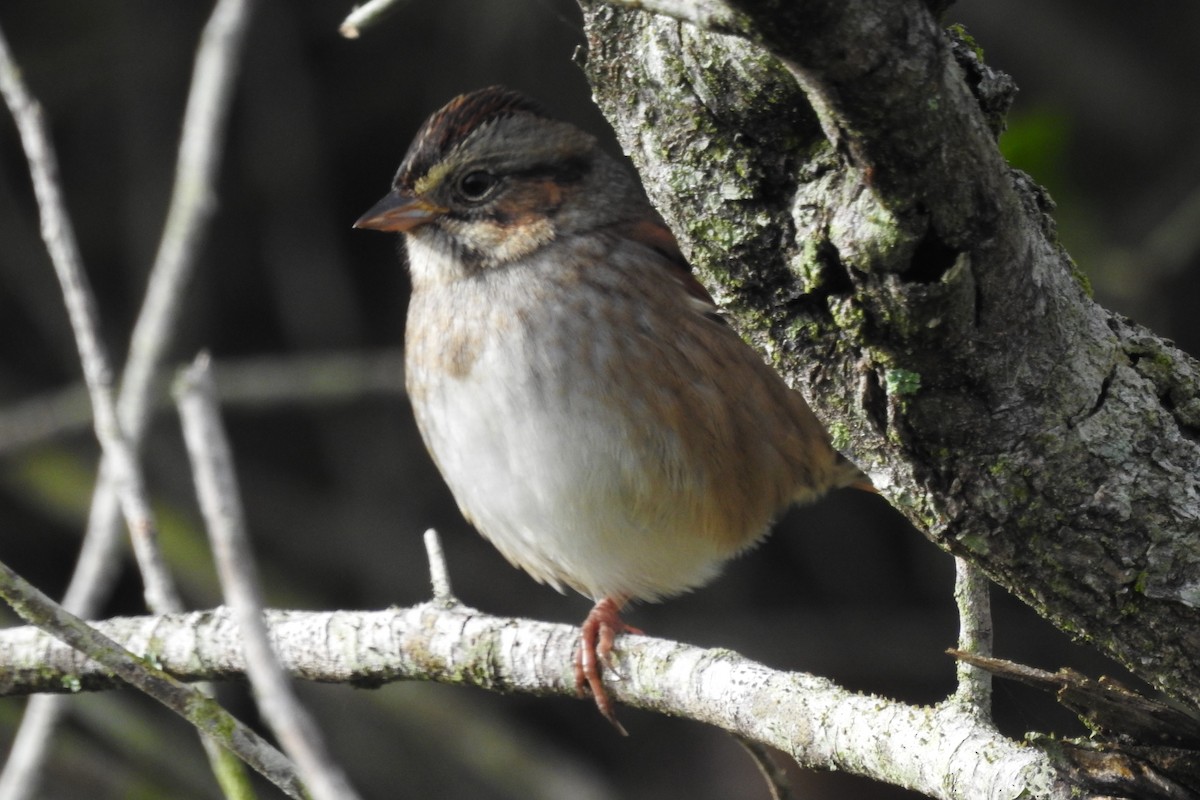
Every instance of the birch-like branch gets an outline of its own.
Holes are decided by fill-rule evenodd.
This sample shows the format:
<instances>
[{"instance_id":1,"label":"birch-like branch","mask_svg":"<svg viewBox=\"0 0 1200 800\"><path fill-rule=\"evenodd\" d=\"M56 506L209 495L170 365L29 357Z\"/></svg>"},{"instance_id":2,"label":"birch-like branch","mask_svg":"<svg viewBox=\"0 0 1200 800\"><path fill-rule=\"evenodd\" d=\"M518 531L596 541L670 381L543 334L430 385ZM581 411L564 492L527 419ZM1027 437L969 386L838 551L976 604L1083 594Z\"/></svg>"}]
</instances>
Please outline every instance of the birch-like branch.
<instances>
[{"instance_id":1,"label":"birch-like branch","mask_svg":"<svg viewBox=\"0 0 1200 800\"><path fill-rule=\"evenodd\" d=\"M185 440L194 473L197 491L224 596L235 617L242 635L248 674L259 709L316 800L356 800L359 796L329 753L319 728L297 698L269 643L263 619L263 599L254 555L247 537L245 519L228 438L220 419L209 356L200 354L178 380L176 390Z\"/></svg>"},{"instance_id":2,"label":"birch-like branch","mask_svg":"<svg viewBox=\"0 0 1200 800\"><path fill-rule=\"evenodd\" d=\"M903 786L945 800L1012 800L1023 788L1043 800L1066 800L1074 795L1045 752L1009 741L954 701L922 708L850 692L821 677L774 670L726 650L708 650L639 635L619 639L619 666L625 679L609 683L609 690L620 703L697 720L785 751L805 767L837 769ZM272 645L286 671L298 678L373 686L405 678L471 684L498 691L575 697L572 653L579 635L575 626L489 616L467 607L436 602L375 612L265 612ZM179 615L108 620L96 626L135 652L151 651L156 662L184 680L237 678L246 670L239 630L230 610L222 609ZM0 632L0 694L111 688L113 679L82 656L28 628Z\"/></svg>"}]
</instances>

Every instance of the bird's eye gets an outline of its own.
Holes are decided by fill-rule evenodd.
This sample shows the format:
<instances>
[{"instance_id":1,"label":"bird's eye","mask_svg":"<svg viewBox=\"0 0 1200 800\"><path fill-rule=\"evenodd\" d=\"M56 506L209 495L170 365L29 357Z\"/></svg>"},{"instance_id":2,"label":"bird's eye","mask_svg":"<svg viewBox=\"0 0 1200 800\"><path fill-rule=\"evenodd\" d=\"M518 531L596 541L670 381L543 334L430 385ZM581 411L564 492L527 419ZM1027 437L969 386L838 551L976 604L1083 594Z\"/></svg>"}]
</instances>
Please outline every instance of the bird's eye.
<instances>
[{"instance_id":1,"label":"bird's eye","mask_svg":"<svg viewBox=\"0 0 1200 800\"><path fill-rule=\"evenodd\" d=\"M482 171L474 171L466 174L458 181L458 191L462 198L470 202L477 202L486 198L498 184L498 178L490 172Z\"/></svg>"}]
</instances>

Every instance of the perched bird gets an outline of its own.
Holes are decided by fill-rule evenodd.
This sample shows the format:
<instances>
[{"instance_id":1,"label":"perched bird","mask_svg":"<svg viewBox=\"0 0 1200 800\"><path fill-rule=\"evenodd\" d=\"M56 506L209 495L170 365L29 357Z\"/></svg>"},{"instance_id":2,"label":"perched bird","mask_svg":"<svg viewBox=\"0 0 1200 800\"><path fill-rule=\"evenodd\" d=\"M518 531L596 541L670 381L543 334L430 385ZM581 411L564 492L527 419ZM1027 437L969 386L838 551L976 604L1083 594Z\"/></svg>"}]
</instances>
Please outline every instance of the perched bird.
<instances>
[{"instance_id":1,"label":"perched bird","mask_svg":"<svg viewBox=\"0 0 1200 800\"><path fill-rule=\"evenodd\" d=\"M356 227L404 233L412 287L406 332L406 385L422 437L465 517L515 565L560 590L568 586L596 601L583 626L575 665L578 690L590 691L603 715L619 727L601 677L618 633L632 631L618 615L630 600L657 600L701 586L713 578L726 560L761 540L773 519L791 504L811 501L840 486L871 487L866 475L832 448L828 435L802 398L724 323L711 297L694 277L671 232L648 202L633 173L582 130L550 117L539 104L508 88L490 87L456 97L426 121L411 144L387 195L356 222Z\"/></svg>"}]
</instances>

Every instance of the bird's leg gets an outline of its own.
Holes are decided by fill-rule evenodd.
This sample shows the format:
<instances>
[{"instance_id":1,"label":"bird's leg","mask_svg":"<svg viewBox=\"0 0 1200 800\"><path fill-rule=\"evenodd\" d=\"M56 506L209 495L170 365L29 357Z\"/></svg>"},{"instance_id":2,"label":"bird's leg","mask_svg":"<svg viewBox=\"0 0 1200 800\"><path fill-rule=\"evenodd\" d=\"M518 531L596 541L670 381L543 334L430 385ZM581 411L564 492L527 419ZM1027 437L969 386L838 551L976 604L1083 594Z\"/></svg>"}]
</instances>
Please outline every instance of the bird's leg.
<instances>
[{"instance_id":1,"label":"bird's leg","mask_svg":"<svg viewBox=\"0 0 1200 800\"><path fill-rule=\"evenodd\" d=\"M628 625L620 618L620 611L624 604L624 599L607 597L597 602L582 624L580 645L575 656L575 674L577 691L581 697L590 692L601 714L624 736L628 734L615 716L612 702L603 685L601 671L604 666L615 672L612 653L615 638L618 633L642 634L641 630Z\"/></svg>"}]
</instances>

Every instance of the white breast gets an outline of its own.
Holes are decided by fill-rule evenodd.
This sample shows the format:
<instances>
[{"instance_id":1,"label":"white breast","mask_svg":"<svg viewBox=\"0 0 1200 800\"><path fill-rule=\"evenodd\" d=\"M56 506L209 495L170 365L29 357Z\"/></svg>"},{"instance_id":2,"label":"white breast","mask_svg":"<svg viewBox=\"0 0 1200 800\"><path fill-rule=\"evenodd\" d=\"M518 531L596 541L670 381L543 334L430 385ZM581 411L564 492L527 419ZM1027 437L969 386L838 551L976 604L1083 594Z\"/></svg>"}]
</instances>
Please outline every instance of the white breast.
<instances>
[{"instance_id":1,"label":"white breast","mask_svg":"<svg viewBox=\"0 0 1200 800\"><path fill-rule=\"evenodd\" d=\"M637 335L608 338L597 334L601 304L588 293L605 290L595 274L566 287L560 265L541 265L554 281L504 268L470 278L421 285L415 276L446 273L439 254L409 243L416 288L409 311L407 377L416 417L426 443L465 516L512 562L555 587L570 586L593 598L620 597L654 599L706 583L736 547L700 532L705 476L691 473L674 430L644 424L617 410L631 383L643 380L624 367L638 354L622 351L637 344Z\"/></svg>"}]
</instances>

